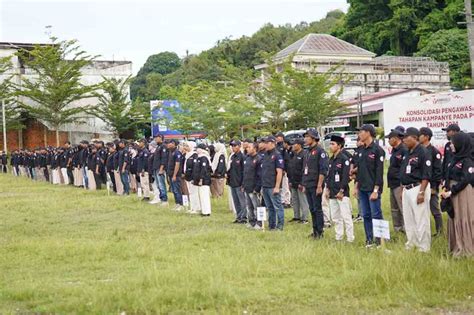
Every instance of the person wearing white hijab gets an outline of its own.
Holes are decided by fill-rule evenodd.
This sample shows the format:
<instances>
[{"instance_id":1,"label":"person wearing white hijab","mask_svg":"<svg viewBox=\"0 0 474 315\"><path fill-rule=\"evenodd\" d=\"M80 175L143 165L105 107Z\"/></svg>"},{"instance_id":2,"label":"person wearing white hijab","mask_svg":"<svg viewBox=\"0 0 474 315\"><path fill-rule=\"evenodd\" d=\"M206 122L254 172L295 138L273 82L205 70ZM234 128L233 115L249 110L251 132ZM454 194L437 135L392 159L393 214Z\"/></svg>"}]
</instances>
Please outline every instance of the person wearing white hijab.
<instances>
[{"instance_id":1,"label":"person wearing white hijab","mask_svg":"<svg viewBox=\"0 0 474 315\"><path fill-rule=\"evenodd\" d=\"M225 184L225 177L227 169L226 163L227 157L225 145L222 143L217 143L214 145L215 149L215 154L212 159L211 166L212 173L211 184L211 193L212 197L219 198L223 196Z\"/></svg>"},{"instance_id":2,"label":"person wearing white hijab","mask_svg":"<svg viewBox=\"0 0 474 315\"><path fill-rule=\"evenodd\" d=\"M196 144L197 143L190 141L185 142L183 147L186 152L183 172L188 191L189 205L189 212L192 214L196 214L201 211L198 192L198 187L193 184L193 173L194 165L197 161L198 156L195 150Z\"/></svg>"},{"instance_id":3,"label":"person wearing white hijab","mask_svg":"<svg viewBox=\"0 0 474 315\"><path fill-rule=\"evenodd\" d=\"M194 163L193 174L193 181L194 185L198 188L198 194L201 212L202 216L211 216L211 202L210 195L211 175L210 156L206 149L208 148L204 143L198 144L197 151L198 156L197 163Z\"/></svg>"}]
</instances>

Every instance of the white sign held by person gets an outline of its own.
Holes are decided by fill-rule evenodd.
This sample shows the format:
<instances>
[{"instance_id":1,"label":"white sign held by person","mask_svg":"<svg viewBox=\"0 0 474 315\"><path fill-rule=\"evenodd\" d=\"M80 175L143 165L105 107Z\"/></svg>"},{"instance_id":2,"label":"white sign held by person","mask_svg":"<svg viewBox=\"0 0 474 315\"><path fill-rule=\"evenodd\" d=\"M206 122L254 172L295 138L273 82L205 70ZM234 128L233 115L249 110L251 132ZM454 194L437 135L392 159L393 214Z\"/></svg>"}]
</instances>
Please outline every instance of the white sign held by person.
<instances>
[{"instance_id":1,"label":"white sign held by person","mask_svg":"<svg viewBox=\"0 0 474 315\"><path fill-rule=\"evenodd\" d=\"M433 132L432 144L442 151L447 140L446 135L442 130L452 124L458 124L461 130L468 132L474 132L474 90L465 90L463 91L427 94L416 97L402 97L384 102L383 108L384 126L386 135L393 128L400 125L406 128L411 127L419 128L424 127L430 128Z\"/></svg>"},{"instance_id":2,"label":"white sign held by person","mask_svg":"<svg viewBox=\"0 0 474 315\"><path fill-rule=\"evenodd\" d=\"M390 239L390 235L389 222L385 220L374 219L372 220L373 224L373 229L374 237L385 239Z\"/></svg>"},{"instance_id":3,"label":"white sign held by person","mask_svg":"<svg viewBox=\"0 0 474 315\"><path fill-rule=\"evenodd\" d=\"M266 208L264 207L257 207L257 221L266 221Z\"/></svg>"}]
</instances>

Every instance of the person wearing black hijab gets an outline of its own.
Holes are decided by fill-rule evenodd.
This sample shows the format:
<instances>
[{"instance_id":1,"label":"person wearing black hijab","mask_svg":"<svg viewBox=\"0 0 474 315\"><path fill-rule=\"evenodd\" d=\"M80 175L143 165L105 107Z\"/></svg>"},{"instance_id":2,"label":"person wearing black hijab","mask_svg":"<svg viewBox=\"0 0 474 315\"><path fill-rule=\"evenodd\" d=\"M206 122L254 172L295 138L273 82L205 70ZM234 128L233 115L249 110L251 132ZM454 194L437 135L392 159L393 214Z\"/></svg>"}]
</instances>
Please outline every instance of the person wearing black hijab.
<instances>
[{"instance_id":1,"label":"person wearing black hijab","mask_svg":"<svg viewBox=\"0 0 474 315\"><path fill-rule=\"evenodd\" d=\"M445 182L445 191L441 194L443 199L451 198L452 209L448 223L448 241L449 249L453 256L461 256L474 257L474 190L472 184L474 175L473 150L471 137L465 133L461 132L454 135L451 140L454 153L453 158L447 167Z\"/></svg>"}]
</instances>

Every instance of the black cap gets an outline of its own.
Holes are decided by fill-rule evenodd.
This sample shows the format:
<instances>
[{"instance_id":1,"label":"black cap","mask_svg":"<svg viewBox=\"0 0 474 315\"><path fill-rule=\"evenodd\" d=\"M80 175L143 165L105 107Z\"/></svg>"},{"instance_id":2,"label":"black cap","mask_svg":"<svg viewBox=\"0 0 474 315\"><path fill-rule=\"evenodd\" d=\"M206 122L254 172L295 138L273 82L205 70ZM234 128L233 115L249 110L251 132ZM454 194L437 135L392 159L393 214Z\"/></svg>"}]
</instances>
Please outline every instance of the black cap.
<instances>
[{"instance_id":1,"label":"black cap","mask_svg":"<svg viewBox=\"0 0 474 315\"><path fill-rule=\"evenodd\" d=\"M429 137L430 139L433 135L433 133L431 129L427 127L423 127L419 129L420 135L424 135Z\"/></svg>"},{"instance_id":2,"label":"black cap","mask_svg":"<svg viewBox=\"0 0 474 315\"><path fill-rule=\"evenodd\" d=\"M419 137L420 133L420 132L417 128L413 127L408 127L410 128L407 128L404 134L405 137L412 136Z\"/></svg>"},{"instance_id":3,"label":"black cap","mask_svg":"<svg viewBox=\"0 0 474 315\"><path fill-rule=\"evenodd\" d=\"M179 141L176 139L171 139L167 141L168 145L170 143L174 143L177 147L179 145Z\"/></svg>"},{"instance_id":4,"label":"black cap","mask_svg":"<svg viewBox=\"0 0 474 315\"><path fill-rule=\"evenodd\" d=\"M162 139L165 137L161 134L157 134L153 137L156 138L158 137Z\"/></svg>"},{"instance_id":5,"label":"black cap","mask_svg":"<svg viewBox=\"0 0 474 315\"><path fill-rule=\"evenodd\" d=\"M304 144L304 140L300 138L297 138L293 140L292 143L293 144L298 144L303 146Z\"/></svg>"},{"instance_id":6,"label":"black cap","mask_svg":"<svg viewBox=\"0 0 474 315\"><path fill-rule=\"evenodd\" d=\"M384 138L392 139L390 138L403 138L405 130L404 129L403 127L403 132L395 129L390 130L392 131Z\"/></svg>"},{"instance_id":7,"label":"black cap","mask_svg":"<svg viewBox=\"0 0 474 315\"><path fill-rule=\"evenodd\" d=\"M343 137L335 135L332 135L330 139L331 142L335 142L339 144L344 144L345 141Z\"/></svg>"},{"instance_id":8,"label":"black cap","mask_svg":"<svg viewBox=\"0 0 474 315\"><path fill-rule=\"evenodd\" d=\"M264 142L271 142L275 143L276 141L276 137L271 135L267 137L264 139Z\"/></svg>"},{"instance_id":9,"label":"black cap","mask_svg":"<svg viewBox=\"0 0 474 315\"><path fill-rule=\"evenodd\" d=\"M452 124L450 125L446 128L442 128L442 131L449 132L449 131L460 132L460 127L456 124Z\"/></svg>"},{"instance_id":10,"label":"black cap","mask_svg":"<svg viewBox=\"0 0 474 315\"><path fill-rule=\"evenodd\" d=\"M243 141L243 142L252 143L253 141L249 138L245 138Z\"/></svg>"},{"instance_id":11,"label":"black cap","mask_svg":"<svg viewBox=\"0 0 474 315\"><path fill-rule=\"evenodd\" d=\"M241 141L239 140L233 140L231 141L230 142L230 146L239 146L241 145Z\"/></svg>"},{"instance_id":12,"label":"black cap","mask_svg":"<svg viewBox=\"0 0 474 315\"><path fill-rule=\"evenodd\" d=\"M360 128L356 128L361 131L366 131L370 133L372 137L375 137L376 133L374 125L370 124L366 124L362 125Z\"/></svg>"},{"instance_id":13,"label":"black cap","mask_svg":"<svg viewBox=\"0 0 474 315\"><path fill-rule=\"evenodd\" d=\"M320 138L319 132L314 128L309 128L304 135L305 136L309 136L317 140L321 139Z\"/></svg>"},{"instance_id":14,"label":"black cap","mask_svg":"<svg viewBox=\"0 0 474 315\"><path fill-rule=\"evenodd\" d=\"M393 131L397 131L401 133L404 133L405 131L405 127L401 126L397 126L393 129L390 130Z\"/></svg>"},{"instance_id":15,"label":"black cap","mask_svg":"<svg viewBox=\"0 0 474 315\"><path fill-rule=\"evenodd\" d=\"M207 147L205 143L199 143L197 146L197 148L205 150L207 149Z\"/></svg>"},{"instance_id":16,"label":"black cap","mask_svg":"<svg viewBox=\"0 0 474 315\"><path fill-rule=\"evenodd\" d=\"M137 141L140 143L142 143L146 144L147 142L147 140L143 138Z\"/></svg>"},{"instance_id":17,"label":"black cap","mask_svg":"<svg viewBox=\"0 0 474 315\"><path fill-rule=\"evenodd\" d=\"M277 132L275 135L275 137L284 137L284 134L281 132Z\"/></svg>"}]
</instances>

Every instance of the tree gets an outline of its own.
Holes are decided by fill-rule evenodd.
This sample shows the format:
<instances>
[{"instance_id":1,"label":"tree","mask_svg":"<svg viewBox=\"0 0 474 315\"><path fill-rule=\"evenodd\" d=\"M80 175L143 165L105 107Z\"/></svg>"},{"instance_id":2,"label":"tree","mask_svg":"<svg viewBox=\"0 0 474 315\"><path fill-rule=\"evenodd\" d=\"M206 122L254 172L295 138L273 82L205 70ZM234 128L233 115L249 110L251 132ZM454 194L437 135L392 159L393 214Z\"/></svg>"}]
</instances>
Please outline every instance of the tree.
<instances>
[{"instance_id":1,"label":"tree","mask_svg":"<svg viewBox=\"0 0 474 315\"><path fill-rule=\"evenodd\" d=\"M466 30L456 29L451 29L447 30L441 30L431 35L431 36L424 46L420 49L417 55L431 57L438 61L449 62L451 81L453 86L459 88L463 88L469 84L470 80L470 70L469 53L467 39L467 34Z\"/></svg>"},{"instance_id":2,"label":"tree","mask_svg":"<svg viewBox=\"0 0 474 315\"><path fill-rule=\"evenodd\" d=\"M161 52L161 53L150 56L131 83L131 88L130 86L132 100L138 97L140 97L145 100L152 100L157 93L158 93L161 86L161 77L174 72L181 66L181 61L177 54L173 52ZM159 86L156 86L157 82L160 82Z\"/></svg>"},{"instance_id":3,"label":"tree","mask_svg":"<svg viewBox=\"0 0 474 315\"><path fill-rule=\"evenodd\" d=\"M59 41L54 37L50 37L52 43L48 45L37 45L30 51L24 49L18 50L18 57L22 59L26 67L30 69L36 74L34 78L30 76L23 76L21 88L17 87L16 94L31 100L33 104L21 101L21 105L31 116L48 124L56 131L56 143L59 147L59 127L69 123L81 123L80 114L85 112L88 106L73 106L74 102L93 97L93 93L99 85L86 85L81 83L82 69L90 64L97 57L88 55L85 51L81 50L76 40L69 40Z\"/></svg>"},{"instance_id":4,"label":"tree","mask_svg":"<svg viewBox=\"0 0 474 315\"><path fill-rule=\"evenodd\" d=\"M11 80L12 76L7 76L0 84L0 107L2 101L6 102L5 103L5 114L6 130L15 130L22 129L24 126L22 122L21 115L21 109L17 102L15 101L13 93L12 85ZM10 56L0 58L0 75L4 74L11 69L11 56ZM3 117L1 117L3 114L0 108L0 129L3 129Z\"/></svg>"},{"instance_id":5,"label":"tree","mask_svg":"<svg viewBox=\"0 0 474 315\"><path fill-rule=\"evenodd\" d=\"M292 129L303 129L309 126L321 127L328 123L336 116L345 112L345 106L338 100L343 91L342 84L340 88L335 88L337 84L341 83L348 78L341 77L338 71L338 66L325 73L321 74L310 71L300 71L295 69L289 65L286 65L283 72L286 84L288 108L292 111L289 119L289 123Z\"/></svg>"},{"instance_id":6,"label":"tree","mask_svg":"<svg viewBox=\"0 0 474 315\"><path fill-rule=\"evenodd\" d=\"M138 99L133 102L130 101L128 91L131 78L121 79L103 77L103 81L101 85L101 92L96 94L98 100L98 104L89 108L87 112L92 115L101 119L106 123L109 130L115 132L121 139L127 131L134 133L140 125L149 123L150 113L148 103L142 101Z\"/></svg>"},{"instance_id":7,"label":"tree","mask_svg":"<svg viewBox=\"0 0 474 315\"><path fill-rule=\"evenodd\" d=\"M259 121L260 117L259 110L255 105L248 97L245 85L238 84L226 87L208 83L202 82L195 86L185 85L180 88L176 97L180 104L180 108L170 110L173 118L169 123L171 128L179 130L185 134L188 134L199 131L207 133L209 137L214 140L233 137L241 130L251 130L255 128Z\"/></svg>"}]
</instances>

